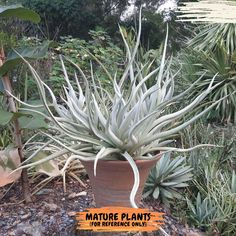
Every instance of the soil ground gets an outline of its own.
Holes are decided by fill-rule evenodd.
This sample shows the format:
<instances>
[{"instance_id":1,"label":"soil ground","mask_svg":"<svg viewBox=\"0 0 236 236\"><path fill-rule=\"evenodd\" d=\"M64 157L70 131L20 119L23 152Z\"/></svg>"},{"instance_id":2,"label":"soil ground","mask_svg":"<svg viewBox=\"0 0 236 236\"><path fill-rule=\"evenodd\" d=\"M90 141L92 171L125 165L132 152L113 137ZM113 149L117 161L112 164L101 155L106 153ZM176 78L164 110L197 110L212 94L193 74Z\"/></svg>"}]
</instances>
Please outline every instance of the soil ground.
<instances>
[{"instance_id":1,"label":"soil ground","mask_svg":"<svg viewBox=\"0 0 236 236\"><path fill-rule=\"evenodd\" d=\"M21 202L22 198L20 187L20 183L15 183L8 192L4 194L9 186L0 189L0 236L64 236L93 235L137 235L146 235L144 236L163 235L159 232L145 233L136 232L118 233L99 233L80 231L75 231L75 220L74 218L75 212L83 211L87 208L95 207L92 191L88 179L84 179L85 187L81 187L77 181L71 180L67 181L66 187L67 189L66 194L63 190L63 185L61 177L53 180L32 197L33 202L29 204L25 204ZM165 219L165 224L162 228L171 236L177 236L179 235L192 236L203 235L200 233L190 229L186 226L179 223L176 219L166 212ZM149 201L142 201L143 206L154 211L164 211L157 201ZM31 185L32 189L34 184Z\"/></svg>"}]
</instances>

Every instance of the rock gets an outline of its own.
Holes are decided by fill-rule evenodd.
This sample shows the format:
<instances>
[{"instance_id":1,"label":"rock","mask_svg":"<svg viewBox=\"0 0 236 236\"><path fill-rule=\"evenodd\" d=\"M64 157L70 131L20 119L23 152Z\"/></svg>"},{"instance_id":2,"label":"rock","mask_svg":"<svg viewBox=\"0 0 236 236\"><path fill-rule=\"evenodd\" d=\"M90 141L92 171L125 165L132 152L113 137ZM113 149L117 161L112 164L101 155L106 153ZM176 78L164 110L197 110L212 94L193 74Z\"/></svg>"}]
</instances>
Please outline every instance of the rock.
<instances>
[{"instance_id":1,"label":"rock","mask_svg":"<svg viewBox=\"0 0 236 236\"><path fill-rule=\"evenodd\" d=\"M20 220L16 220L18 221L14 221L11 225L11 227L13 227L19 224L20 222Z\"/></svg>"},{"instance_id":2,"label":"rock","mask_svg":"<svg viewBox=\"0 0 236 236\"><path fill-rule=\"evenodd\" d=\"M6 223L4 221L0 220L0 227L2 227L6 225Z\"/></svg>"},{"instance_id":3,"label":"rock","mask_svg":"<svg viewBox=\"0 0 236 236\"><path fill-rule=\"evenodd\" d=\"M18 213L21 215L25 214L26 213L22 210Z\"/></svg>"},{"instance_id":4,"label":"rock","mask_svg":"<svg viewBox=\"0 0 236 236\"><path fill-rule=\"evenodd\" d=\"M37 213L37 216L41 218L43 215L44 217L44 213L41 211Z\"/></svg>"},{"instance_id":5,"label":"rock","mask_svg":"<svg viewBox=\"0 0 236 236\"><path fill-rule=\"evenodd\" d=\"M75 216L76 214L77 213L73 211L71 212L66 213L70 216Z\"/></svg>"},{"instance_id":6,"label":"rock","mask_svg":"<svg viewBox=\"0 0 236 236\"><path fill-rule=\"evenodd\" d=\"M29 213L19 217L21 218L19 219L23 220L28 219L31 215L30 211Z\"/></svg>"},{"instance_id":7,"label":"rock","mask_svg":"<svg viewBox=\"0 0 236 236\"><path fill-rule=\"evenodd\" d=\"M17 230L15 236L27 236L27 234L24 234L26 233L22 230Z\"/></svg>"},{"instance_id":8,"label":"rock","mask_svg":"<svg viewBox=\"0 0 236 236\"><path fill-rule=\"evenodd\" d=\"M206 234L202 232L198 231L189 230L189 231L185 233L185 236L206 236Z\"/></svg>"},{"instance_id":9,"label":"rock","mask_svg":"<svg viewBox=\"0 0 236 236\"><path fill-rule=\"evenodd\" d=\"M45 207L49 209L51 211L55 211L59 208L58 207L56 204L52 203L45 203Z\"/></svg>"},{"instance_id":10,"label":"rock","mask_svg":"<svg viewBox=\"0 0 236 236\"><path fill-rule=\"evenodd\" d=\"M86 196L87 194L87 192L83 191L79 193L74 193L76 192L69 194L68 199L72 199L79 196Z\"/></svg>"},{"instance_id":11,"label":"rock","mask_svg":"<svg viewBox=\"0 0 236 236\"><path fill-rule=\"evenodd\" d=\"M26 235L39 236L43 236L42 232L42 228L43 228L41 224L39 223L41 222L35 221L33 222L31 223L33 224L26 223L22 223L18 224L15 235L19 236L23 236L24 234Z\"/></svg>"},{"instance_id":12,"label":"rock","mask_svg":"<svg viewBox=\"0 0 236 236\"><path fill-rule=\"evenodd\" d=\"M51 189L44 188L42 189L35 194L36 195L45 195L53 192L55 192Z\"/></svg>"},{"instance_id":13,"label":"rock","mask_svg":"<svg viewBox=\"0 0 236 236\"><path fill-rule=\"evenodd\" d=\"M15 232L13 230L12 232L8 232L8 235L11 236L16 236Z\"/></svg>"},{"instance_id":14,"label":"rock","mask_svg":"<svg viewBox=\"0 0 236 236\"><path fill-rule=\"evenodd\" d=\"M49 220L49 224L54 224L55 222L56 221L54 216L50 216Z\"/></svg>"}]
</instances>

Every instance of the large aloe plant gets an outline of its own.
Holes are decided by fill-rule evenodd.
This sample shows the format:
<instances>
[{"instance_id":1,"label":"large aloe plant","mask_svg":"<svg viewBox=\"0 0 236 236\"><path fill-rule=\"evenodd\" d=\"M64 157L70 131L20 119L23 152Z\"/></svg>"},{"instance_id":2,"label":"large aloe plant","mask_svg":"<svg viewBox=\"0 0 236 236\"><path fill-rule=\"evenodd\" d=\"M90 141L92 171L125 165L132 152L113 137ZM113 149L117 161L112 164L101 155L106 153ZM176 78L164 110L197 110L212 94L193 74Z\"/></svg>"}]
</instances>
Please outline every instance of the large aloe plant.
<instances>
[{"instance_id":1,"label":"large aloe plant","mask_svg":"<svg viewBox=\"0 0 236 236\"><path fill-rule=\"evenodd\" d=\"M52 139L48 142L55 142L64 148L65 152L72 152L73 154L67 161L64 168L74 159L89 160L94 160L94 171L96 175L96 165L100 159L116 159L128 161L132 168L135 179L130 198L131 203L133 207L137 207L134 200L139 184L139 173L135 161L141 159L151 159L156 157L159 152L180 151L189 151L168 146L174 141L173 136L203 115L219 102L214 103L200 113L182 123L176 123L175 121L190 112L219 84L213 85L214 77L209 85L210 86L184 108L175 112L169 112L172 105L182 98L194 87L195 83L184 92L174 96L174 78L169 69L169 63L166 59L166 51L168 35L167 34L160 66L152 71L146 72L150 64L142 64L137 61L136 54L140 43L141 25L141 12L139 18L139 27L136 44L132 47L129 46L121 29L121 33L127 52L128 62L121 77L117 78L116 73L112 76L101 63L100 65L105 70L113 85L113 91L108 91L98 83L91 64L91 82L85 75L78 65L74 64L79 73L80 77L75 74L76 88L73 88L62 59L61 60L66 84L62 98L63 103L59 104L51 89L45 84L31 65L26 61L38 86L43 105L47 109L48 115L38 112L35 105L25 104L28 108L23 109L41 114L50 121L51 128L54 132L53 136L44 132L44 134ZM52 154L42 160L30 164L26 164L20 168L33 166L55 158L60 154L56 155ZM155 83L151 86L147 86L149 80L155 78ZM85 90L82 89L80 81L82 78ZM47 104L50 98L52 104ZM28 158L29 161L34 154Z\"/></svg>"}]
</instances>

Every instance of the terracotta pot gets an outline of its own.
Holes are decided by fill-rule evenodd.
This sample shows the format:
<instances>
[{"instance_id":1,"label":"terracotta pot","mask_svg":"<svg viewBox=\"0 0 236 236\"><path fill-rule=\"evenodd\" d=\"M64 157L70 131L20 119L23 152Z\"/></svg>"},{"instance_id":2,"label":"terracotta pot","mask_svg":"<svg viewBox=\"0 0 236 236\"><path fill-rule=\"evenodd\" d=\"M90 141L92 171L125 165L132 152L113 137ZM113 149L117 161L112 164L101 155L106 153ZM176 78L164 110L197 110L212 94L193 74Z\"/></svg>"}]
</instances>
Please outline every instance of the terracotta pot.
<instances>
[{"instance_id":1,"label":"terracotta pot","mask_svg":"<svg viewBox=\"0 0 236 236\"><path fill-rule=\"evenodd\" d=\"M94 175L94 161L81 161L85 168L88 174L94 195L96 204L96 207L115 206L127 207L131 207L129 197L133 186L134 180L134 175L132 169L130 165L127 161L112 161L100 160L97 165L96 178ZM142 193L146 180L151 169L158 159L153 160L140 160L136 161L137 166L139 170L140 176L140 185L135 199L138 206L142 197Z\"/></svg>"}]
</instances>

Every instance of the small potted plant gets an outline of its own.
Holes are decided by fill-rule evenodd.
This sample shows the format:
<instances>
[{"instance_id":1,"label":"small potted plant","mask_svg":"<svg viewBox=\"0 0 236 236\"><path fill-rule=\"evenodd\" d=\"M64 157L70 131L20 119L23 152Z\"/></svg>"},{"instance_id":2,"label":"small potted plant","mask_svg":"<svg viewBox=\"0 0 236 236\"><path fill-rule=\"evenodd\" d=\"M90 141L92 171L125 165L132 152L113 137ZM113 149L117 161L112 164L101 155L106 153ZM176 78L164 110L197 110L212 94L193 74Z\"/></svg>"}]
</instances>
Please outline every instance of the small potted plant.
<instances>
[{"instance_id":1,"label":"small potted plant","mask_svg":"<svg viewBox=\"0 0 236 236\"><path fill-rule=\"evenodd\" d=\"M189 104L177 111L171 113L171 106L180 100L194 87L195 83L180 95L174 95L174 75L171 74L166 56L168 33L165 41L162 58L159 67L150 72L150 64L142 64L137 61L136 55L140 44L141 24L141 12L139 18L139 28L135 45L130 48L121 29L121 33L127 52L127 64L122 75L117 79L116 72L112 75L100 64L105 70L113 85L113 91L108 90L100 85L91 65L91 79L89 80L78 65L72 62L79 72L79 78L75 73L74 87L69 77L62 59L62 67L66 84L62 98L63 103L59 104L53 92L43 81L31 65L26 61L37 84L43 105L47 110L47 114L41 113L33 105L23 104L29 107L25 110L39 113L49 121L53 135L44 133L51 141L56 143L72 154L68 159L64 167L65 169L71 161L78 158L84 165L90 179L97 207L108 206L127 206L138 207L141 197L143 187L150 169L155 164L162 152L177 151L186 151L169 146L173 141L175 135L210 110L217 102L198 114L181 123L175 122L191 111L219 84L213 86L214 77L208 88L204 91ZM44 159L21 167L30 167L60 156L60 152L58 155L53 154ZM151 79L156 81L151 87L147 85ZM81 79L85 88L81 88Z\"/></svg>"}]
</instances>

